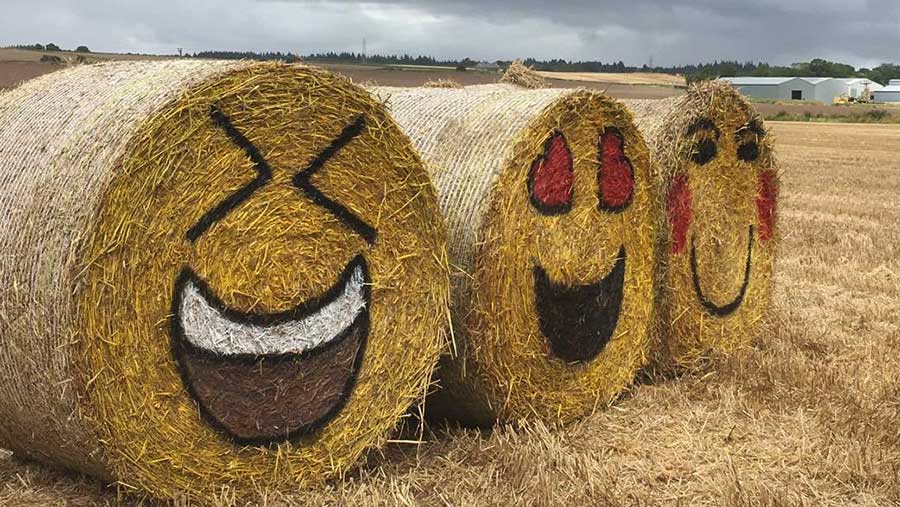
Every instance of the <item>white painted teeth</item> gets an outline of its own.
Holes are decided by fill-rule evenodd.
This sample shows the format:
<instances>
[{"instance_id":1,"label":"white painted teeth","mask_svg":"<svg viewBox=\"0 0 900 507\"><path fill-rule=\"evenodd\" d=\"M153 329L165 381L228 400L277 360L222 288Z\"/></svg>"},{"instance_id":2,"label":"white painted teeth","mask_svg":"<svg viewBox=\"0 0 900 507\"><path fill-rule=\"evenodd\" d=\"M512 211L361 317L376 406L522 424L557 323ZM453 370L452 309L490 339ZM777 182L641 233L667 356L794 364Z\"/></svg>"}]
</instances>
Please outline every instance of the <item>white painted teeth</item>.
<instances>
[{"instance_id":1,"label":"white painted teeth","mask_svg":"<svg viewBox=\"0 0 900 507\"><path fill-rule=\"evenodd\" d=\"M239 354L262 355L297 354L317 348L335 339L351 326L360 313L365 310L365 279L363 267L357 266L346 281L339 295L313 313L294 320L280 322L269 325L260 325L241 321L225 315L205 298L201 290L192 280L183 285L178 317L185 339L195 347L221 355L235 355Z\"/></svg>"}]
</instances>

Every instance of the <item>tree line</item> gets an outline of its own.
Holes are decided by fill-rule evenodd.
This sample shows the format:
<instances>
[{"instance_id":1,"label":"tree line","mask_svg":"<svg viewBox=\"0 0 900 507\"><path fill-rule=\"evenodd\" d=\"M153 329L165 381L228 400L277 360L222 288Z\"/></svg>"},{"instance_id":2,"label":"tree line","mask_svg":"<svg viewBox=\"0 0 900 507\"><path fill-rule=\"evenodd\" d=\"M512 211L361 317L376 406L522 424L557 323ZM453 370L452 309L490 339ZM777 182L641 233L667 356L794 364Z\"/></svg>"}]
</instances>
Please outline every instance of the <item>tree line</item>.
<instances>
[{"instance_id":1,"label":"tree line","mask_svg":"<svg viewBox=\"0 0 900 507\"><path fill-rule=\"evenodd\" d=\"M889 63L885 63L873 68L856 68L851 65L820 59L814 59L808 62L796 63L790 66L776 66L765 63L727 61L684 67L682 72L690 81L715 79L721 77L803 77L866 78L885 85L892 79L900 79L900 65Z\"/></svg>"},{"instance_id":2,"label":"tree line","mask_svg":"<svg viewBox=\"0 0 900 507\"><path fill-rule=\"evenodd\" d=\"M9 48L39 51L56 52L65 51L57 45L53 43L42 44L25 45L19 45L11 46ZM84 53L91 53L90 49L84 45L80 45L73 51Z\"/></svg>"}]
</instances>

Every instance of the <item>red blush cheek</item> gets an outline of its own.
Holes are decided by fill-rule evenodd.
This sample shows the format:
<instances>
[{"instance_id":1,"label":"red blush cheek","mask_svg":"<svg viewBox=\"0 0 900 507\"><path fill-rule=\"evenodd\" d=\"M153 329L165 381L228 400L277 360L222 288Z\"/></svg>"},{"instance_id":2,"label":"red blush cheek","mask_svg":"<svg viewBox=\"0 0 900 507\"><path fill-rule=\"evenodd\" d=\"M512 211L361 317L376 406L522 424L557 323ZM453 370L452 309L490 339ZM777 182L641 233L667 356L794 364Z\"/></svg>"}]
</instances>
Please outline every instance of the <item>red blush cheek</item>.
<instances>
[{"instance_id":1,"label":"red blush cheek","mask_svg":"<svg viewBox=\"0 0 900 507\"><path fill-rule=\"evenodd\" d=\"M692 195L686 174L679 174L674 180L667 196L667 212L670 223L672 234L672 254L680 254L684 249L686 242L687 232L692 219Z\"/></svg>"},{"instance_id":2,"label":"red blush cheek","mask_svg":"<svg viewBox=\"0 0 900 507\"><path fill-rule=\"evenodd\" d=\"M768 242L774 236L774 232L777 215L776 211L778 192L776 177L774 171L765 171L760 174L758 185L758 193L756 201L758 214L759 230L759 237L762 242Z\"/></svg>"}]
</instances>

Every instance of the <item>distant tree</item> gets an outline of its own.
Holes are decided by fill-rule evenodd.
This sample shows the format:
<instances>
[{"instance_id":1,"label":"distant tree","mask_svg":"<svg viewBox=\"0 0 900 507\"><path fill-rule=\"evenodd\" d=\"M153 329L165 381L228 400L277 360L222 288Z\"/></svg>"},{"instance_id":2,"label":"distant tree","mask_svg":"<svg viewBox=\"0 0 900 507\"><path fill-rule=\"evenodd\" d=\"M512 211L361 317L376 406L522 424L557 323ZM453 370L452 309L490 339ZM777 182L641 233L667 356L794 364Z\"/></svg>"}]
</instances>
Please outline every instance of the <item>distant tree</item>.
<instances>
[{"instance_id":1,"label":"distant tree","mask_svg":"<svg viewBox=\"0 0 900 507\"><path fill-rule=\"evenodd\" d=\"M48 43L45 47L46 52L47 51L61 51L60 47L53 43Z\"/></svg>"},{"instance_id":2,"label":"distant tree","mask_svg":"<svg viewBox=\"0 0 900 507\"><path fill-rule=\"evenodd\" d=\"M32 50L43 51L45 50L45 46L41 44L35 44L31 45L21 45L9 46L16 49Z\"/></svg>"},{"instance_id":3,"label":"distant tree","mask_svg":"<svg viewBox=\"0 0 900 507\"><path fill-rule=\"evenodd\" d=\"M79 46L78 46L75 51L77 52L84 53L91 53L91 52L87 46L83 45Z\"/></svg>"},{"instance_id":4,"label":"distant tree","mask_svg":"<svg viewBox=\"0 0 900 507\"><path fill-rule=\"evenodd\" d=\"M860 69L859 74L862 76L884 85L887 85L890 80L895 79L900 79L900 65L885 63L873 69Z\"/></svg>"}]
</instances>

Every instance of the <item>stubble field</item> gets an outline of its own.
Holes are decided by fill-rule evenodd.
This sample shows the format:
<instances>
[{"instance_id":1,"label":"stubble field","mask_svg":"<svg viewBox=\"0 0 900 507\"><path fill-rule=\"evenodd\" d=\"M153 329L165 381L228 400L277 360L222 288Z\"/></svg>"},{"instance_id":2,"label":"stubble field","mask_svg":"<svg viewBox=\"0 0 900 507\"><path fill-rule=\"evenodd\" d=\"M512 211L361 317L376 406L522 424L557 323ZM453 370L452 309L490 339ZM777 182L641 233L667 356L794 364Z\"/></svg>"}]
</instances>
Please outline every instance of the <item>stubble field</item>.
<instances>
[{"instance_id":1,"label":"stubble field","mask_svg":"<svg viewBox=\"0 0 900 507\"><path fill-rule=\"evenodd\" d=\"M532 425L496 428L492 431L426 428L422 444L394 443L346 481L323 492L306 491L292 497L268 496L260 505L472 505L485 506L666 505L789 506L900 505L900 140L900 127L881 125L770 123L782 164L781 228L784 236L777 270L773 314L755 346L732 358L713 360L705 372L680 378L643 380L616 404L564 429ZM88 480L20 462L0 450L0 505L49 505L90 506L119 503L116 491ZM125 497L120 505L137 505L143 502ZM226 494L214 504L233 505ZM412 430L401 439L416 439Z\"/></svg>"}]
</instances>

